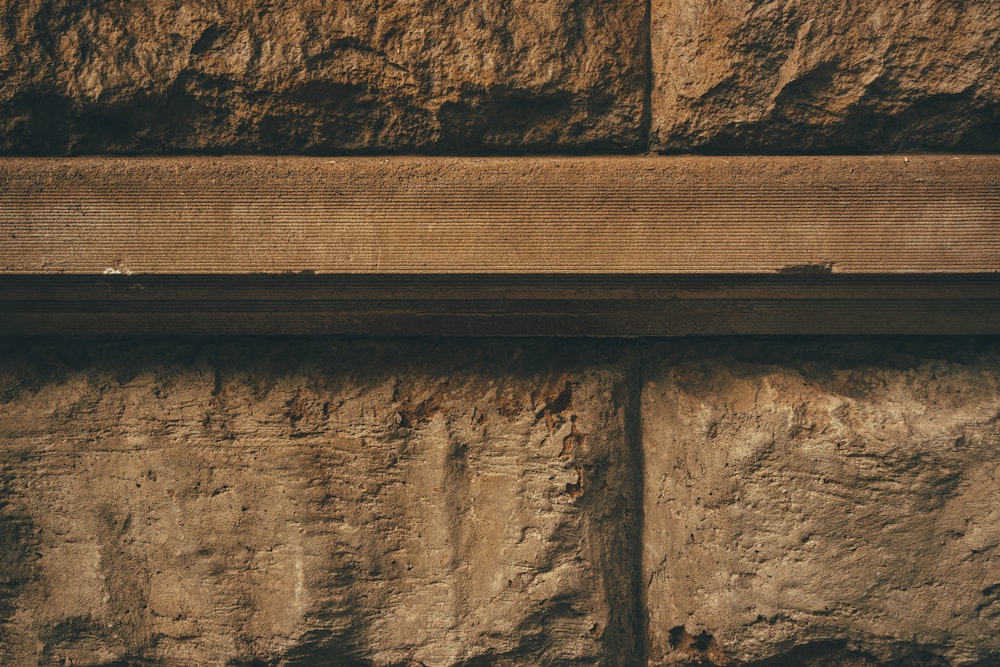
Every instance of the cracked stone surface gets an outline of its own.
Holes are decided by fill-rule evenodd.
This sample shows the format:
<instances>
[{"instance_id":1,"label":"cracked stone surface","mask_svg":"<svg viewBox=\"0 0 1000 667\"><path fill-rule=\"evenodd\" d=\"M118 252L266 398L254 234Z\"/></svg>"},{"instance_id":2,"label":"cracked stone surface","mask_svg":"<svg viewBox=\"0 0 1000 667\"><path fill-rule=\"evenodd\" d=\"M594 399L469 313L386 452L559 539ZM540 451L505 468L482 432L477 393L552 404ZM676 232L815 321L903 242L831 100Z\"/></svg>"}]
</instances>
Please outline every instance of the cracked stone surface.
<instances>
[{"instance_id":1,"label":"cracked stone surface","mask_svg":"<svg viewBox=\"0 0 1000 667\"><path fill-rule=\"evenodd\" d=\"M618 352L557 342L442 343L175 339L158 342L21 342L3 347L0 364L0 664L60 664L251 665L633 665L638 638L635 599L638 527L636 466L629 441L627 370Z\"/></svg>"},{"instance_id":2,"label":"cracked stone surface","mask_svg":"<svg viewBox=\"0 0 1000 667\"><path fill-rule=\"evenodd\" d=\"M771 3L742 0L652 0L652 149L671 152L858 152L912 150L998 151L1000 146L1000 5L995 0L882 2L878 0L845 3L820 0L779 0Z\"/></svg>"},{"instance_id":3,"label":"cracked stone surface","mask_svg":"<svg viewBox=\"0 0 1000 667\"><path fill-rule=\"evenodd\" d=\"M284 0L259 4L230 0L155 0L140 3L81 0L0 0L0 152L11 154L211 152L317 153L427 151L447 152L635 149L641 141L645 76L644 6L640 3L576 0L494 2L411 0L339 2Z\"/></svg>"},{"instance_id":4,"label":"cracked stone surface","mask_svg":"<svg viewBox=\"0 0 1000 667\"><path fill-rule=\"evenodd\" d=\"M1000 357L995 344L972 340L933 343L814 340L776 343L669 345L646 353L642 401L645 474L644 586L649 605L650 664L861 665L993 665L1000 650Z\"/></svg>"}]
</instances>

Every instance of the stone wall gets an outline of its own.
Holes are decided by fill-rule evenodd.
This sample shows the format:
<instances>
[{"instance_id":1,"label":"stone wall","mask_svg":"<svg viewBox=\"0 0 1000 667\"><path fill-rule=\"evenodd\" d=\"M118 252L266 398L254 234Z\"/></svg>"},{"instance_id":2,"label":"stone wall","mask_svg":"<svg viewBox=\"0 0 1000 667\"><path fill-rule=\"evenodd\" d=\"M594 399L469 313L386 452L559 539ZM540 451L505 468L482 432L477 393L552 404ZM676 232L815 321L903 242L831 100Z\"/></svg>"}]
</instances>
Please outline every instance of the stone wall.
<instances>
[{"instance_id":1,"label":"stone wall","mask_svg":"<svg viewBox=\"0 0 1000 667\"><path fill-rule=\"evenodd\" d=\"M1000 664L1000 346L996 339L754 338L659 340L189 338L0 339L0 664L126 667L349 665L451 667L563 665L870 666L986 666ZM1000 4L994 0L823 3L819 0L509 0L279 0L251 3L234 0L0 0L0 155L175 154L873 153L907 151L1000 152Z\"/></svg>"},{"instance_id":2,"label":"stone wall","mask_svg":"<svg viewBox=\"0 0 1000 667\"><path fill-rule=\"evenodd\" d=\"M0 357L0 663L15 665L636 665L947 665L990 665L1000 658L1000 349L994 339L696 339L671 342L453 339L177 339L7 340Z\"/></svg>"},{"instance_id":3,"label":"stone wall","mask_svg":"<svg viewBox=\"0 0 1000 667\"><path fill-rule=\"evenodd\" d=\"M833 3L822 0L650 0L649 4L619 0L513 0L504 3L420 0L283 0L249 3L238 0L150 0L143 2L103 2L96 0L0 0L0 154L47 154L218 152L318 153L719 152L783 153L923 150L1000 151L1000 5L994 0L921 0Z\"/></svg>"}]
</instances>

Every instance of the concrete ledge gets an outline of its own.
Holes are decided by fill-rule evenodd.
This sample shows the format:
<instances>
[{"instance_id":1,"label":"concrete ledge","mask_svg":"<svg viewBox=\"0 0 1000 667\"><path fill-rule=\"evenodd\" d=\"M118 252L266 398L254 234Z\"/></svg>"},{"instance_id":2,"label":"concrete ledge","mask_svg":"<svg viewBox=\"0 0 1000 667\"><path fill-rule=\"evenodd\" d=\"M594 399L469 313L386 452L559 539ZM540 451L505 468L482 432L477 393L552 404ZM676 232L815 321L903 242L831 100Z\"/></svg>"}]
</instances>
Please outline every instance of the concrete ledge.
<instances>
[{"instance_id":1,"label":"concrete ledge","mask_svg":"<svg viewBox=\"0 0 1000 667\"><path fill-rule=\"evenodd\" d=\"M483 159L423 158L16 159L0 161L0 324L6 333L297 333L659 335L738 333L1000 333L1000 156L895 156L891 157L593 158Z\"/></svg>"}]
</instances>

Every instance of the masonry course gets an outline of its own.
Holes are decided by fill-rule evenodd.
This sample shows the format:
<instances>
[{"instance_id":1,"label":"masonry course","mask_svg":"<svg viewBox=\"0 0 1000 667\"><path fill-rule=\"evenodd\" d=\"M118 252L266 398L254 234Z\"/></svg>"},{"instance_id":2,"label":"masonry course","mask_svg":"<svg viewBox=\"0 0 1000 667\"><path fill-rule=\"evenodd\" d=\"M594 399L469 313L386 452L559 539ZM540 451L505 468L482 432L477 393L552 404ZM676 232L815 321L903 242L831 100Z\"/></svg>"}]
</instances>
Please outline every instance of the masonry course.
<instances>
[{"instance_id":1,"label":"masonry course","mask_svg":"<svg viewBox=\"0 0 1000 667\"><path fill-rule=\"evenodd\" d=\"M0 153L30 155L215 153L352 154L423 153L456 154L704 152L717 153L800 153L1000 150L1000 28L1000 10L994 1L908 2L892 7L874 0L847 5L810 0L772 2L651 0L649 17L644 3L570 0L485 4L462 1L275 2L257 6L237 1L161 0L141 4L3 0L0 43Z\"/></svg>"},{"instance_id":2,"label":"masonry course","mask_svg":"<svg viewBox=\"0 0 1000 667\"><path fill-rule=\"evenodd\" d=\"M295 665L751 665L988 665L997 657L1000 523L995 501L1000 433L1000 357L989 339L739 338L660 342L470 339L357 340L322 338L55 339L9 339L0 357L0 564L0 659L4 664Z\"/></svg>"}]
</instances>

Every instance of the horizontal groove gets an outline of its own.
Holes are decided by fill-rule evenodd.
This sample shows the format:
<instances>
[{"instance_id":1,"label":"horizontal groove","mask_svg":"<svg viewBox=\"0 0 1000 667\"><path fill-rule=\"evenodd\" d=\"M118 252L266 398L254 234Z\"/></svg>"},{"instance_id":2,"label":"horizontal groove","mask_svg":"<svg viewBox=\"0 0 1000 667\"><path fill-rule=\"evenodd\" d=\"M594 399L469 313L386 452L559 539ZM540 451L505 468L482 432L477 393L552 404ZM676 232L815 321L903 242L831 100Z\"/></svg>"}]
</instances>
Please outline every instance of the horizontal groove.
<instances>
[{"instance_id":1,"label":"horizontal groove","mask_svg":"<svg viewBox=\"0 0 1000 667\"><path fill-rule=\"evenodd\" d=\"M852 306L830 309L772 309L763 304L726 311L682 308L656 314L586 311L572 313L550 312L510 312L501 314L448 312L376 312L270 313L243 312L109 313L39 313L15 314L0 312L0 329L7 335L213 335L297 335L332 334L405 336L414 335L568 336L622 337L761 334L766 335L821 334L959 335L1000 334L1000 318L996 314L1000 302L993 301L985 308L973 311L940 303L940 308L922 309L858 310Z\"/></svg>"},{"instance_id":2,"label":"horizontal groove","mask_svg":"<svg viewBox=\"0 0 1000 667\"><path fill-rule=\"evenodd\" d=\"M0 330L9 335L47 334L71 331L81 334L272 334L317 333L380 334L663 336L755 333L786 334L799 333L1000 334L1000 274L932 275L849 275L823 274L662 276L658 275L482 275L336 276L298 274L237 276L211 275L129 276L44 275L0 277Z\"/></svg>"},{"instance_id":3,"label":"horizontal groove","mask_svg":"<svg viewBox=\"0 0 1000 667\"><path fill-rule=\"evenodd\" d=\"M885 275L836 274L817 272L774 275L730 274L675 275L639 274L585 274L317 275L309 273L240 275L192 274L128 276L124 275L0 275L0 303L49 301L109 303L171 301L257 301L313 302L374 299L471 301L492 300L589 300L633 300L734 299L768 298L785 301L839 298L853 301L904 297L911 301L939 299L1000 298L1000 273L919 275L909 274Z\"/></svg>"}]
</instances>

